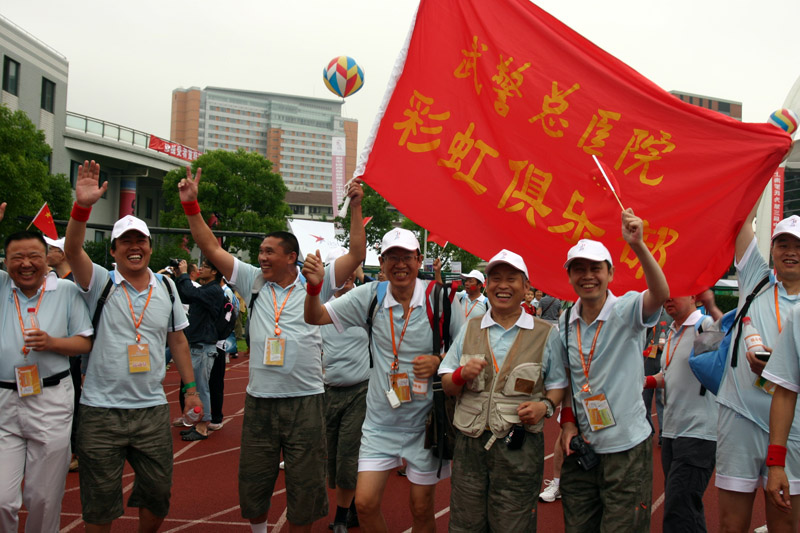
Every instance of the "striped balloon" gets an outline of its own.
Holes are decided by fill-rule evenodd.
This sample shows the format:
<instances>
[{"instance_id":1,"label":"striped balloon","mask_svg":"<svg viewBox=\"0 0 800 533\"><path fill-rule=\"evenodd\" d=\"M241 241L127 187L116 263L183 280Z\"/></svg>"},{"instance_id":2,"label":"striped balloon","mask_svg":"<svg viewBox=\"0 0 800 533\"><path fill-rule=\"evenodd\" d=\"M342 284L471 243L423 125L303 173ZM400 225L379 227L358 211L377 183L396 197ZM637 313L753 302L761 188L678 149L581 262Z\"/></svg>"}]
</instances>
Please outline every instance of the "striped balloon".
<instances>
[{"instance_id":1,"label":"striped balloon","mask_svg":"<svg viewBox=\"0 0 800 533\"><path fill-rule=\"evenodd\" d=\"M346 56L338 56L331 60L323 72L323 78L327 88L332 92L343 98L352 95L362 88L364 81L364 74L363 70L356 62L353 58Z\"/></svg>"},{"instance_id":2,"label":"striped balloon","mask_svg":"<svg viewBox=\"0 0 800 533\"><path fill-rule=\"evenodd\" d=\"M798 115L790 109L784 108L774 111L770 116L768 122L782 129L791 135L795 132L798 126Z\"/></svg>"}]
</instances>

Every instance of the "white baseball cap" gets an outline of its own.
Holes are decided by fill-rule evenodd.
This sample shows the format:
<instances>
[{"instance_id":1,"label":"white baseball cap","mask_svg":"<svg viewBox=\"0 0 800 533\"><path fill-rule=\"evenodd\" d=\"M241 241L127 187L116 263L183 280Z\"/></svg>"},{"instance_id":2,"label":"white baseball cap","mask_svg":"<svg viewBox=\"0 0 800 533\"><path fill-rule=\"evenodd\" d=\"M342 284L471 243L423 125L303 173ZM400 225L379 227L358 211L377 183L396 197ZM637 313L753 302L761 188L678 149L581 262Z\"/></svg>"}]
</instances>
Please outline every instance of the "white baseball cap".
<instances>
[{"instance_id":1,"label":"white baseball cap","mask_svg":"<svg viewBox=\"0 0 800 533\"><path fill-rule=\"evenodd\" d=\"M789 234L796 238L800 239L800 217L795 214L780 221L776 226L771 239L773 240L780 235L785 234Z\"/></svg>"},{"instance_id":2,"label":"white baseball cap","mask_svg":"<svg viewBox=\"0 0 800 533\"><path fill-rule=\"evenodd\" d=\"M581 258L593 261L607 261L610 267L614 266L610 253L606 247L600 242L588 239L582 239L568 251L567 261L563 264L565 269L569 267L570 263L575 259Z\"/></svg>"},{"instance_id":3,"label":"white baseball cap","mask_svg":"<svg viewBox=\"0 0 800 533\"><path fill-rule=\"evenodd\" d=\"M131 215L127 215L115 223L112 230L111 239L114 240L118 238L125 233L129 231L137 231L150 238L150 232L146 223L142 220Z\"/></svg>"},{"instance_id":4,"label":"white baseball cap","mask_svg":"<svg viewBox=\"0 0 800 533\"><path fill-rule=\"evenodd\" d=\"M63 252L64 250L64 246L65 238L63 237L59 239L55 240L51 239L47 236L43 236L44 239L46 243L50 246L52 246L58 248Z\"/></svg>"},{"instance_id":5,"label":"white baseball cap","mask_svg":"<svg viewBox=\"0 0 800 533\"><path fill-rule=\"evenodd\" d=\"M502 263L507 264L524 273L525 277L529 279L529 275L527 267L522 257L515 253L505 249L503 249L490 260L485 270L488 276L493 267ZM467 277L473 277L471 272Z\"/></svg>"},{"instance_id":6,"label":"white baseball cap","mask_svg":"<svg viewBox=\"0 0 800 533\"><path fill-rule=\"evenodd\" d=\"M463 279L464 278L474 278L478 280L481 284L485 284L485 278L483 274L479 271L477 270L473 270L467 274L462 274Z\"/></svg>"},{"instance_id":7,"label":"white baseball cap","mask_svg":"<svg viewBox=\"0 0 800 533\"><path fill-rule=\"evenodd\" d=\"M412 251L416 251L420 249L419 243L413 232L402 228L395 228L386 233L382 239L381 248L381 254L385 253L388 249L396 247Z\"/></svg>"},{"instance_id":8,"label":"white baseball cap","mask_svg":"<svg viewBox=\"0 0 800 533\"><path fill-rule=\"evenodd\" d=\"M324 261L325 264L329 264L339 258L347 254L348 250L343 247L335 247L328 251Z\"/></svg>"}]
</instances>

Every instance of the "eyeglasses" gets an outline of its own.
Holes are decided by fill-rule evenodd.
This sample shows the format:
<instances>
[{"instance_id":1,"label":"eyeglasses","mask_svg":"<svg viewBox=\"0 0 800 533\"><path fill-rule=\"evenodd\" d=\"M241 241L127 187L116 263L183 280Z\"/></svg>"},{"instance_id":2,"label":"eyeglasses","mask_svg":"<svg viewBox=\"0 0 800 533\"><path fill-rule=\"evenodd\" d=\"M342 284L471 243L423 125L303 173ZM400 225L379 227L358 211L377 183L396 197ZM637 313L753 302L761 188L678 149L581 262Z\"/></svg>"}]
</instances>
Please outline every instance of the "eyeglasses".
<instances>
[{"instance_id":1,"label":"eyeglasses","mask_svg":"<svg viewBox=\"0 0 800 533\"><path fill-rule=\"evenodd\" d=\"M383 257L385 262L392 263L398 263L402 262L406 264L410 263L418 257L413 254L407 254L402 256L394 255L384 255Z\"/></svg>"}]
</instances>

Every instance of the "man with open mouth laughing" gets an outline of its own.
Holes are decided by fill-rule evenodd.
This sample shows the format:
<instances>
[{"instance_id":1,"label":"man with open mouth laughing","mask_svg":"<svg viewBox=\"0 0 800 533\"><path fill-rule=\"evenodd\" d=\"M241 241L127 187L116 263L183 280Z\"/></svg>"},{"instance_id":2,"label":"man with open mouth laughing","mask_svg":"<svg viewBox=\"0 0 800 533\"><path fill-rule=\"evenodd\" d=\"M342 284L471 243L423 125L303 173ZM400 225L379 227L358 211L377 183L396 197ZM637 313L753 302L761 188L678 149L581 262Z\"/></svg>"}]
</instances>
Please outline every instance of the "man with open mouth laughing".
<instances>
[{"instance_id":1,"label":"man with open mouth laughing","mask_svg":"<svg viewBox=\"0 0 800 533\"><path fill-rule=\"evenodd\" d=\"M117 264L113 273L93 263L83 248L87 221L92 207L107 190L108 183L99 184L100 164L86 161L79 168L76 184L76 200L67 229L64 250L78 285L91 313L95 318L95 335L80 403L81 420L77 437L83 517L88 532L108 532L115 519L123 514L122 473L126 456L137 477L127 505L139 508L139 531L156 531L169 511L173 460L168 405L162 383L166 373L165 348L168 344L185 387L187 412L202 405L197 396L188 343L182 330L189 324L172 280L153 273L148 266L152 252L150 232L144 221L129 215L116 222L111 233L111 254Z\"/></svg>"},{"instance_id":2,"label":"man with open mouth laughing","mask_svg":"<svg viewBox=\"0 0 800 533\"><path fill-rule=\"evenodd\" d=\"M572 309L561 315L560 330L567 340L567 364L571 377L571 393L567 394L561 414L562 442L566 456L562 466L561 487L566 532L618 531L649 532L652 492L652 452L651 433L641 396L645 380L641 356L646 330L657 322L662 306L669 295L669 287L660 267L643 241L643 222L630 208L622 212L622 236L639 260L649 289L641 293L632 291L617 298L608 288L614 277L613 261L607 248L600 242L583 239L569 250L565 267L578 300ZM600 463L589 471L579 439L570 445L575 436L595 450Z\"/></svg>"}]
</instances>

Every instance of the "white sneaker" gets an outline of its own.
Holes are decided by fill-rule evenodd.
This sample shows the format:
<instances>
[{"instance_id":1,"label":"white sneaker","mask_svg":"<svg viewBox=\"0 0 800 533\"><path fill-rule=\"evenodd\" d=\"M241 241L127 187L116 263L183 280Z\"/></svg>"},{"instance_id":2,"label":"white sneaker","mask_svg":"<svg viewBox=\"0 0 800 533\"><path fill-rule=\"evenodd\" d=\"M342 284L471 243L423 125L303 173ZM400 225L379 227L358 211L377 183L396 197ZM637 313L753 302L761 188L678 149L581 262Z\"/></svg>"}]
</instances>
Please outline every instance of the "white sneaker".
<instances>
[{"instance_id":1,"label":"white sneaker","mask_svg":"<svg viewBox=\"0 0 800 533\"><path fill-rule=\"evenodd\" d=\"M283 461L281 461L279 465L279 468L282 470L286 469L285 468L285 462Z\"/></svg>"},{"instance_id":2,"label":"white sneaker","mask_svg":"<svg viewBox=\"0 0 800 533\"><path fill-rule=\"evenodd\" d=\"M540 493L539 498L541 501L549 503L561 498L560 486L552 480L545 480L544 483L546 487L545 490Z\"/></svg>"},{"instance_id":3,"label":"white sneaker","mask_svg":"<svg viewBox=\"0 0 800 533\"><path fill-rule=\"evenodd\" d=\"M764 525L759 527L754 530L754 533L768 533L768 530L766 525Z\"/></svg>"}]
</instances>

